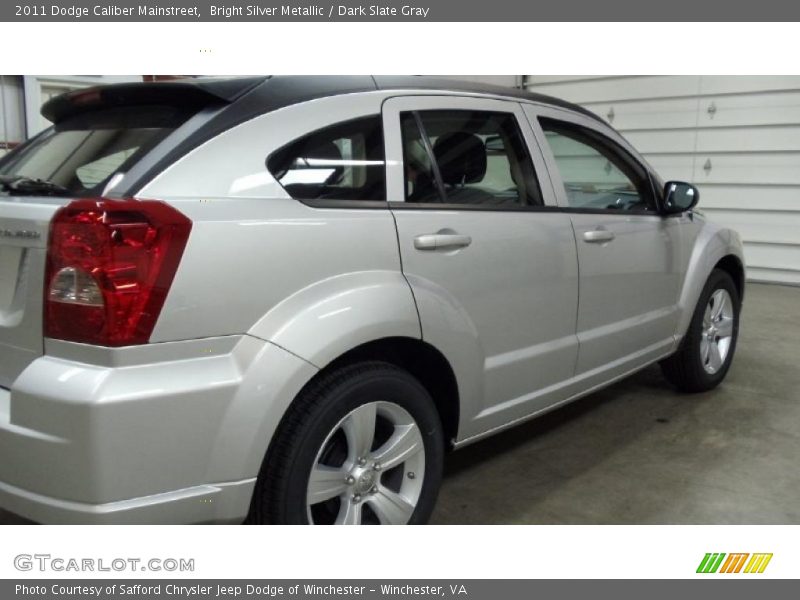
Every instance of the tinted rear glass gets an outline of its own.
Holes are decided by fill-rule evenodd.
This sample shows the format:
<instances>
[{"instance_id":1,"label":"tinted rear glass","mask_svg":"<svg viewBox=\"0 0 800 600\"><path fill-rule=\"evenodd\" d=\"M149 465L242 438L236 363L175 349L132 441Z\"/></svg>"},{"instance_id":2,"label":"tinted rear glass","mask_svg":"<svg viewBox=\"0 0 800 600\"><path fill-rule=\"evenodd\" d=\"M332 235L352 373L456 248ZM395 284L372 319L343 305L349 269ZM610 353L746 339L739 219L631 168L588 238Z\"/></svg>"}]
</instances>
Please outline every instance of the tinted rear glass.
<instances>
[{"instance_id":1,"label":"tinted rear glass","mask_svg":"<svg viewBox=\"0 0 800 600\"><path fill-rule=\"evenodd\" d=\"M336 124L304 136L279 150L268 158L267 165L269 171L293 198L304 200L346 200L385 201L385 171L384 148L381 119L377 115Z\"/></svg>"},{"instance_id":2,"label":"tinted rear glass","mask_svg":"<svg viewBox=\"0 0 800 600\"><path fill-rule=\"evenodd\" d=\"M71 118L57 124L4 158L0 164L0 177L23 177L45 180L66 188L71 196L99 196L115 173L123 173L189 117L185 112L169 107L130 106L95 111Z\"/></svg>"}]
</instances>

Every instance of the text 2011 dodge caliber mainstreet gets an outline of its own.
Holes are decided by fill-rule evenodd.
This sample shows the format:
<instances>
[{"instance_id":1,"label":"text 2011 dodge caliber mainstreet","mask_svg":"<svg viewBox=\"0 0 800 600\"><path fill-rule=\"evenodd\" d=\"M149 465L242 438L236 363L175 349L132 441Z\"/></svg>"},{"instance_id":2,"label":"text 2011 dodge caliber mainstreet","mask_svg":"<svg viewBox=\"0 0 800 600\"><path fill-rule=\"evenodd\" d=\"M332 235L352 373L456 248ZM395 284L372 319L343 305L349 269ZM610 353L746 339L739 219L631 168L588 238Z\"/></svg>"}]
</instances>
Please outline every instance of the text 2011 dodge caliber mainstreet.
<instances>
[{"instance_id":1,"label":"text 2011 dodge caliber mainstreet","mask_svg":"<svg viewBox=\"0 0 800 600\"><path fill-rule=\"evenodd\" d=\"M36 521L59 523L231 522L341 524L424 523L434 508L445 453L547 411L659 361L668 379L683 392L709 391L723 380L734 356L744 281L742 246L736 233L708 222L693 209L700 195L692 184L662 180L621 136L590 112L556 99L516 90L413 77L292 77L288 76L113 85L80 90L48 100L41 111L54 125L0 160L0 506Z\"/></svg>"}]
</instances>

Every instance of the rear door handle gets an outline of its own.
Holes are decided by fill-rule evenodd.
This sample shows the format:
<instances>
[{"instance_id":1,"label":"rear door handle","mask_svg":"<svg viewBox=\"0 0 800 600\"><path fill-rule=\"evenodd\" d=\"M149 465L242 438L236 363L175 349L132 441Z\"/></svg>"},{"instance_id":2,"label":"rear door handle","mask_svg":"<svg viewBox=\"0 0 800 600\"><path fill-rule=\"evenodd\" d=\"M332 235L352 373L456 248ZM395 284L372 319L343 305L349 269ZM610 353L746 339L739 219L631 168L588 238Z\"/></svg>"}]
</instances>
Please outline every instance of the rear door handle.
<instances>
[{"instance_id":1,"label":"rear door handle","mask_svg":"<svg viewBox=\"0 0 800 600\"><path fill-rule=\"evenodd\" d=\"M419 250L451 250L466 247L470 245L472 241L471 237L467 235L444 233L439 233L435 234L425 234L414 237L414 247Z\"/></svg>"},{"instance_id":2,"label":"rear door handle","mask_svg":"<svg viewBox=\"0 0 800 600\"><path fill-rule=\"evenodd\" d=\"M596 230L586 231L583 234L583 240L588 243L602 243L609 242L615 239L615 234L612 232L605 229L594 229Z\"/></svg>"}]
</instances>

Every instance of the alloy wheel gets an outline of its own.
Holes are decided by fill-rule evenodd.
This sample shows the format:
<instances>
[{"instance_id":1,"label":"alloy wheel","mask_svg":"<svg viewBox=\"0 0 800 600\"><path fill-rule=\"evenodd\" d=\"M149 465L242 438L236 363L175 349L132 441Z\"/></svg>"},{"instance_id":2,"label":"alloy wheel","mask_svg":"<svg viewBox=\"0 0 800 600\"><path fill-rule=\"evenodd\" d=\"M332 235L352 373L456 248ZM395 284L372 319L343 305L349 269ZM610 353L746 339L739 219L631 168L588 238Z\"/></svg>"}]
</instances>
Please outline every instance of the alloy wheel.
<instances>
[{"instance_id":1,"label":"alloy wheel","mask_svg":"<svg viewBox=\"0 0 800 600\"><path fill-rule=\"evenodd\" d=\"M377 401L359 406L344 417L327 436L318 453L308 479L306 499L309 524L405 524L411 519L420 497L425 476L425 448L420 428L408 411L393 402Z\"/></svg>"},{"instance_id":2,"label":"alloy wheel","mask_svg":"<svg viewBox=\"0 0 800 600\"><path fill-rule=\"evenodd\" d=\"M734 330L734 305L729 293L724 289L717 289L710 297L704 315L701 334L700 347L700 358L705 371L710 374L715 374L724 365L731 346Z\"/></svg>"}]
</instances>

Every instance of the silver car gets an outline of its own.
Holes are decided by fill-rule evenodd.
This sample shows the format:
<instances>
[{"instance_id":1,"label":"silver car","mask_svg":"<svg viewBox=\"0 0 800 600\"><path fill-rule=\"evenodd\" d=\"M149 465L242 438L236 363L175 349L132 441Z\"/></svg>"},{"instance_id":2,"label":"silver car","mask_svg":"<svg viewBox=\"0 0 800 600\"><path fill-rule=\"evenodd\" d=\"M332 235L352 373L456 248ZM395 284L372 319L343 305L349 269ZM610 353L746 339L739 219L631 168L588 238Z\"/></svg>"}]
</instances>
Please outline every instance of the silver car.
<instances>
[{"instance_id":1,"label":"silver car","mask_svg":"<svg viewBox=\"0 0 800 600\"><path fill-rule=\"evenodd\" d=\"M662 180L621 136L594 114L560 100L522 91L413 77L262 77L113 85L72 92L50 100L41 111L54 125L0 160L0 506L36 521L54 523L176 523L217 522L355 524L424 523L435 505L445 453L555 408L659 361L674 387L687 392L709 391L723 380L734 356L744 281L742 246L736 233L708 222L694 209L699 193L691 184Z\"/></svg>"}]
</instances>

